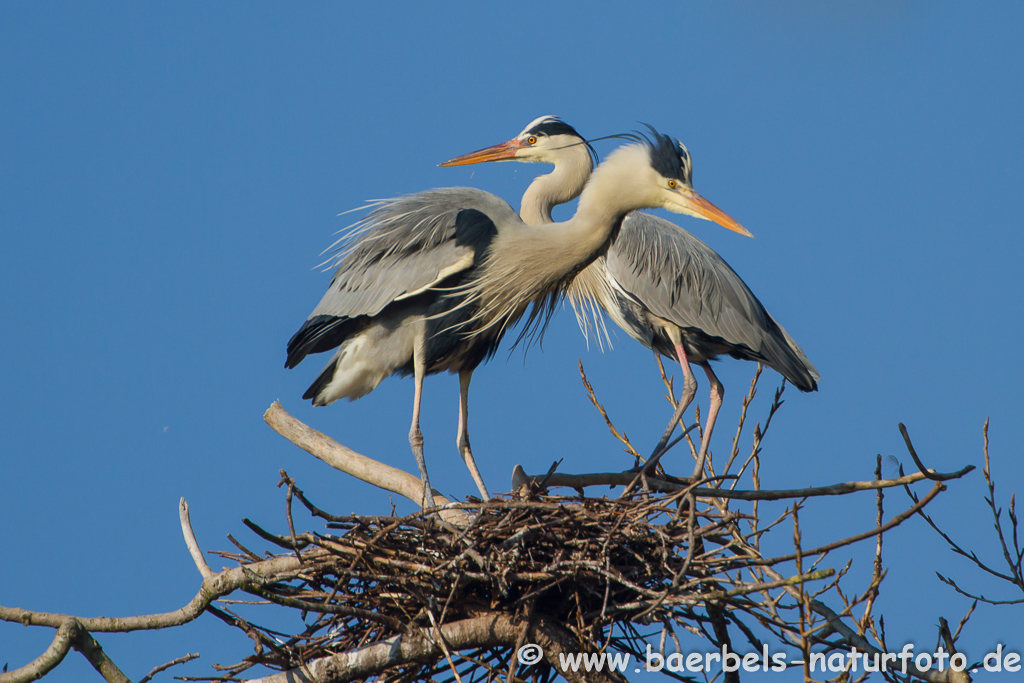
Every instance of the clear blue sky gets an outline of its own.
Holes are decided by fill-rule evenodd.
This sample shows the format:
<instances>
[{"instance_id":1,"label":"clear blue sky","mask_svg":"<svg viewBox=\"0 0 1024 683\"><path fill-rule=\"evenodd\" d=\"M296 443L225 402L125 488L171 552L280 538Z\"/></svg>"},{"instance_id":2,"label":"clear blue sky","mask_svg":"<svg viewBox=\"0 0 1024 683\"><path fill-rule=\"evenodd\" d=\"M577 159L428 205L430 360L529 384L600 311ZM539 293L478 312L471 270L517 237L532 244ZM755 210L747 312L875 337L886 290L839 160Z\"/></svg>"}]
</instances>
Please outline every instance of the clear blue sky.
<instances>
[{"instance_id":1,"label":"clear blue sky","mask_svg":"<svg viewBox=\"0 0 1024 683\"><path fill-rule=\"evenodd\" d=\"M905 421L927 463L945 471L980 461L982 421L991 416L991 446L1002 494L1024 490L1019 444L1024 241L1019 198L1024 181L1024 5L998 2L718 3L455 4L155 5L8 2L0 5L0 415L4 494L0 499L0 604L84 615L123 615L176 610L194 595L200 581L179 534L176 501L185 495L203 548L228 549L227 532L251 541L241 517L285 529L278 468L285 468L320 506L340 512L386 513L388 496L332 471L269 431L260 416L273 400L356 450L412 471L407 439L413 383L391 378L363 400L314 410L299 398L322 364L319 357L284 371L284 345L326 288L328 275L312 268L349 218L336 215L370 199L446 185L473 184L517 203L539 166L435 167L449 157L510 138L536 116L557 113L590 137L625 131L645 121L684 140L693 155L696 188L756 234L753 241L686 217L673 218L722 253L803 347L822 374L820 393L789 396L766 441L764 484L794 486L870 478L876 453L894 455L910 468L896 425ZM499 356L475 375L471 420L474 449L490 487L506 491L514 462L536 473L564 455L563 471L605 471L630 465L586 400L575 370L580 357L613 418L637 443L650 448L668 417L651 354L620 333L613 353L587 349L570 314L559 314L541 350ZM933 571L973 577L917 519L890 535L881 606L890 640L932 646L938 616L957 620L969 603L938 583ZM204 658L174 673L194 676L249 652L249 641L208 616L186 627L160 633L100 636L100 642L132 678L190 650ZM455 449L457 382L444 375L427 381L423 425L433 483L454 496L475 492ZM933 511L950 529L996 558L977 474L942 496ZM963 644L978 658L999 641L1024 651L1020 608L985 608L968 628ZM870 527L873 499L817 504L806 534L812 543ZM725 454L753 365L727 359L717 367L728 391L713 450ZM21 665L44 650L53 632L0 624L0 664ZM51 678L65 682L95 675L75 653ZM779 376L769 371L751 415L762 419ZM864 586L871 570L867 553L855 553L853 585ZM891 494L886 511L905 508L902 493Z\"/></svg>"}]
</instances>

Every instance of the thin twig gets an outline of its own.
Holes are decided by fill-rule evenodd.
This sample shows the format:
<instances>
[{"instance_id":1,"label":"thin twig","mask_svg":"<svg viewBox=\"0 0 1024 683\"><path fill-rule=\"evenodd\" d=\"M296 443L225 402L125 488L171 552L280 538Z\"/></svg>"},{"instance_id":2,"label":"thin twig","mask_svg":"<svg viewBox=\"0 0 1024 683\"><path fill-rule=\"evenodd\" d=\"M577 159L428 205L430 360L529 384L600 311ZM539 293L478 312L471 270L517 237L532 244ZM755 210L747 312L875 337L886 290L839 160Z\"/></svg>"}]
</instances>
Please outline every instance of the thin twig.
<instances>
[{"instance_id":1,"label":"thin twig","mask_svg":"<svg viewBox=\"0 0 1024 683\"><path fill-rule=\"evenodd\" d=\"M199 653L190 653L166 663L153 668L151 671L138 681L138 683L148 683L155 675L164 671L174 666L191 661L200 657Z\"/></svg>"}]
</instances>

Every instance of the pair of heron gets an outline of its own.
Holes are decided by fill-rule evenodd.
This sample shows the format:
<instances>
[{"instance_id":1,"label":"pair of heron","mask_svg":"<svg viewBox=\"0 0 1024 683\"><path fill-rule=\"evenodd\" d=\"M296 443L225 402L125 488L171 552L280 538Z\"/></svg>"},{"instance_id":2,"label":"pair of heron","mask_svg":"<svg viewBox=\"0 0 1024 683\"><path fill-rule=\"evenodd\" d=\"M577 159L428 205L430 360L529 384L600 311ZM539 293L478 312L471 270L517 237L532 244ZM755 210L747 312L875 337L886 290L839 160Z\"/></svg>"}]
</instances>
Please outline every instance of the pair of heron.
<instances>
[{"instance_id":1,"label":"pair of heron","mask_svg":"<svg viewBox=\"0 0 1024 683\"><path fill-rule=\"evenodd\" d=\"M534 120L514 139L445 162L442 167L506 160L553 164L555 170L534 180L523 195L520 215L497 196L474 188L445 188L374 202L370 213L354 227L326 294L288 344L286 367L293 368L309 354L335 350L333 357L303 396L319 406L368 394L389 374L414 375L414 396L410 443L424 486L424 507L432 500L419 424L423 377L446 370L460 375L460 396L457 446L484 500L490 499L468 443L468 392L473 370L494 354L505 332L529 311L523 335L540 332L562 294L570 297L583 330L603 328L598 307L640 344L678 361L684 376L684 391L659 447L663 447L697 388L690 364L698 364L709 378L711 393L695 474L701 473L724 390L708 362L724 354L769 365L804 392L817 389L818 373L798 346L721 257L694 236L670 222L637 211L656 207L705 219L750 237L750 233L693 189L691 159L685 145L652 129L650 137L636 136L595 168L592 148L574 128L554 116ZM579 196L578 209L569 221L553 223L552 208Z\"/></svg>"}]
</instances>

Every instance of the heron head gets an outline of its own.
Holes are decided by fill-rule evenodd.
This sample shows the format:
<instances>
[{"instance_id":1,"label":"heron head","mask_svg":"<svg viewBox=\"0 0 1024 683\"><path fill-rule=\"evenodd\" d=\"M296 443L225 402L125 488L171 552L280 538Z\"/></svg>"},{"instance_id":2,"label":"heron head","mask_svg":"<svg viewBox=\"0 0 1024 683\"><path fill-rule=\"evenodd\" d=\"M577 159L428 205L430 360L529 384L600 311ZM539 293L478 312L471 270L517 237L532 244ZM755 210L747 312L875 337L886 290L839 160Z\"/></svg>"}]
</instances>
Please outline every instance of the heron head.
<instances>
[{"instance_id":1,"label":"heron head","mask_svg":"<svg viewBox=\"0 0 1024 683\"><path fill-rule=\"evenodd\" d=\"M533 121L517 136L506 142L459 156L440 164L441 167L459 166L485 162L513 160L517 161L556 164L561 156L568 150L574 150L582 146L593 158L595 154L585 139L571 126L555 116L543 116Z\"/></svg>"},{"instance_id":2,"label":"heron head","mask_svg":"<svg viewBox=\"0 0 1024 683\"><path fill-rule=\"evenodd\" d=\"M648 125L652 137L638 136L645 143L649 156L650 168L653 175L651 180L660 188L661 206L668 210L712 221L728 229L750 237L754 236L728 215L693 189L692 180L692 161L688 150L680 141L659 133Z\"/></svg>"}]
</instances>

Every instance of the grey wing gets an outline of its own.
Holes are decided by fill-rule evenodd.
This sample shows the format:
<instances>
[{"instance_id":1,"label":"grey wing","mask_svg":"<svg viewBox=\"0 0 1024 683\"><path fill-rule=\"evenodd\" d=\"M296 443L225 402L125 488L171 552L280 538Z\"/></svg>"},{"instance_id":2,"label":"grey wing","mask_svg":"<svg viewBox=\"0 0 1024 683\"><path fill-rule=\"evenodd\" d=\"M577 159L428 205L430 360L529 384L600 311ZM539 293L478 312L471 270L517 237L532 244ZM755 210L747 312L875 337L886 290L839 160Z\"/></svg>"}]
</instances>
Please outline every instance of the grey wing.
<instances>
[{"instance_id":1,"label":"grey wing","mask_svg":"<svg viewBox=\"0 0 1024 683\"><path fill-rule=\"evenodd\" d=\"M303 326L288 343L286 367L293 367L309 353L326 351L339 345L351 328L351 321L376 315L393 302L410 298L473 266L487 241L459 233L457 226L459 212L470 208L506 221L509 215L519 217L508 204L492 194L472 188L443 188L374 202L372 211L353 227L338 256L339 265L326 292Z\"/></svg>"},{"instance_id":2,"label":"grey wing","mask_svg":"<svg viewBox=\"0 0 1024 683\"><path fill-rule=\"evenodd\" d=\"M763 362L774 368L803 390L814 390L818 374L801 349L772 317L743 281L720 255L690 233L670 222L647 214L634 212L628 216L606 257L605 266L614 286L650 312L706 340L711 351L717 346L725 346L717 353L727 352L736 357Z\"/></svg>"},{"instance_id":3,"label":"grey wing","mask_svg":"<svg viewBox=\"0 0 1024 683\"><path fill-rule=\"evenodd\" d=\"M478 243L457 239L456 224L458 214L465 209L474 209L489 215L515 213L507 203L492 194L472 188L444 188L378 201L369 215L358 224L350 244L346 245L338 268L326 293L311 315L355 316L360 315L374 316L391 302L414 296L456 273L472 266Z\"/></svg>"}]
</instances>

